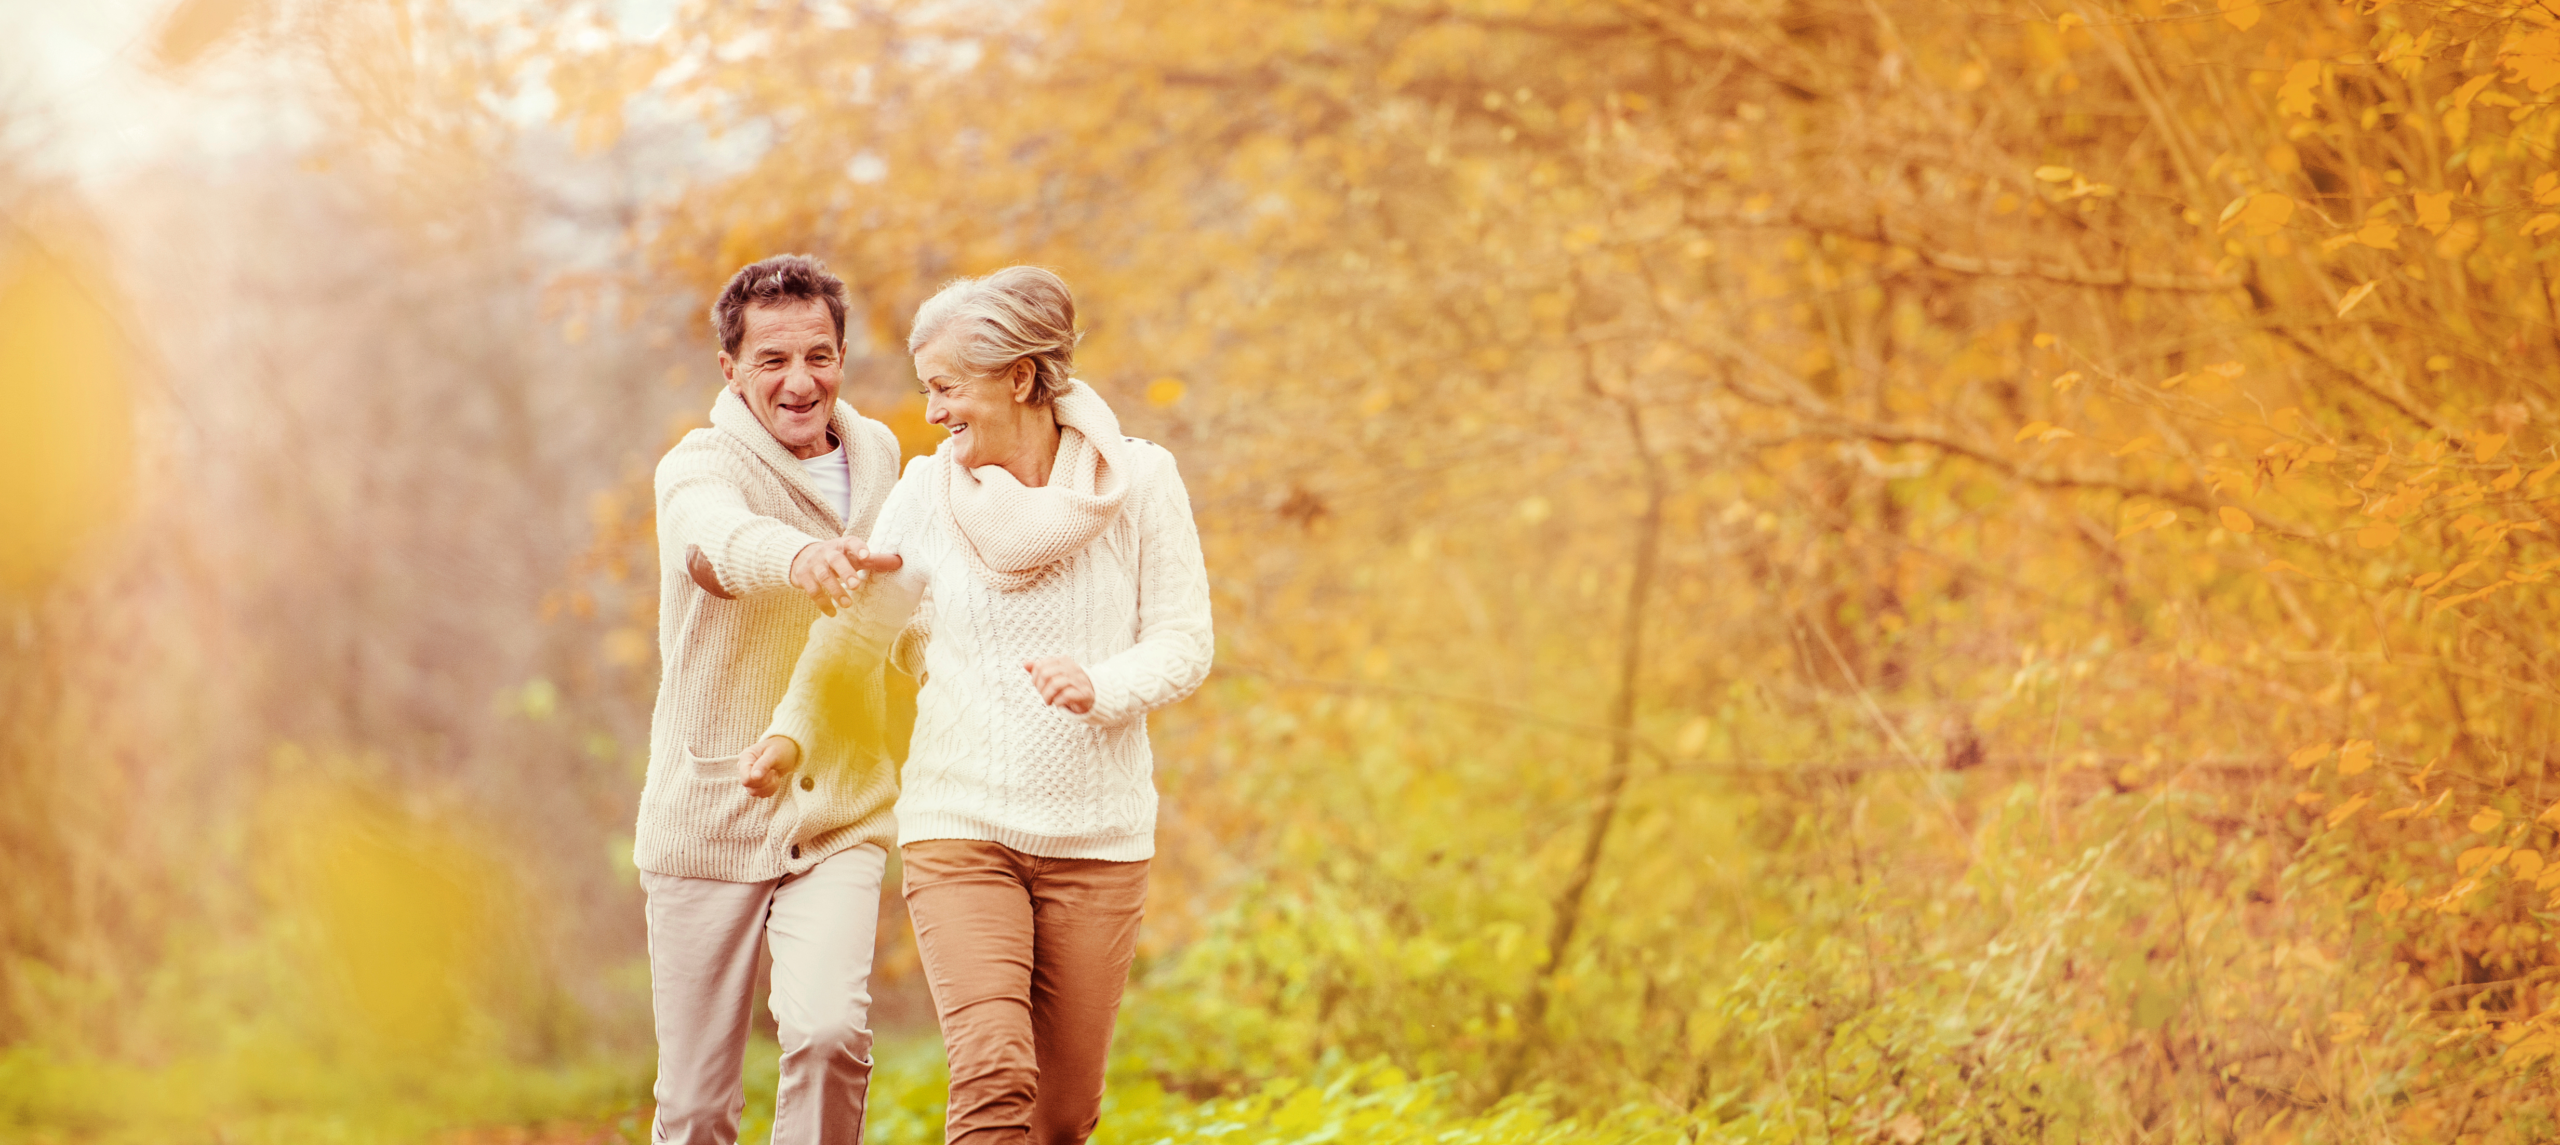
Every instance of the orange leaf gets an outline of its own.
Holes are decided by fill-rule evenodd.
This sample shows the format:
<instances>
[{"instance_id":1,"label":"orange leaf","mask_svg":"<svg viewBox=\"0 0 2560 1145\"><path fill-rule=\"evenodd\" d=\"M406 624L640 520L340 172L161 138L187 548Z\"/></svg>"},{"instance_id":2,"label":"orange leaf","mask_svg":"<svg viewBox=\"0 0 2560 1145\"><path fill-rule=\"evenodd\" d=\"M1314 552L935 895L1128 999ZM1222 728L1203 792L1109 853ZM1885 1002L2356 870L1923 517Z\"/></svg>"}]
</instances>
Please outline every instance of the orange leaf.
<instances>
[{"instance_id":1,"label":"orange leaf","mask_svg":"<svg viewBox=\"0 0 2560 1145\"><path fill-rule=\"evenodd\" d=\"M2136 533L2174 523L2178 518L2173 510L2162 509L2142 517L2134 523L2123 526L2115 536L2119 540Z\"/></svg>"},{"instance_id":2,"label":"orange leaf","mask_svg":"<svg viewBox=\"0 0 2560 1145\"><path fill-rule=\"evenodd\" d=\"M2280 114L2309 117L2316 107L2314 90L2321 81L2321 62L2315 59L2299 61L2289 68L2277 93L2277 104Z\"/></svg>"},{"instance_id":3,"label":"orange leaf","mask_svg":"<svg viewBox=\"0 0 2560 1145\"><path fill-rule=\"evenodd\" d=\"M2374 743L2369 740L2354 740L2349 742L2340 750L2338 768L2340 776L2353 776L2370 769L2374 761Z\"/></svg>"},{"instance_id":4,"label":"orange leaf","mask_svg":"<svg viewBox=\"0 0 2560 1145\"><path fill-rule=\"evenodd\" d=\"M2435 193L2416 193L2413 197L2418 225L2432 233L2441 235L2451 222L2450 205L2456 192L2447 191Z\"/></svg>"},{"instance_id":5,"label":"orange leaf","mask_svg":"<svg viewBox=\"0 0 2560 1145\"><path fill-rule=\"evenodd\" d=\"M2467 825L2469 830L2474 833L2486 832L2494 829L2504 822L2504 814L2495 808L2484 807L2471 818Z\"/></svg>"},{"instance_id":6,"label":"orange leaf","mask_svg":"<svg viewBox=\"0 0 2560 1145\"><path fill-rule=\"evenodd\" d=\"M2333 749L2333 744L2326 742L2300 748L2288 756L2288 762L2295 770L2306 770L2326 759Z\"/></svg>"},{"instance_id":7,"label":"orange leaf","mask_svg":"<svg viewBox=\"0 0 2560 1145\"><path fill-rule=\"evenodd\" d=\"M2253 532L2255 527L2254 519L2245 511L2231 506L2222 506L2217 513L2223 526L2231 532L2238 534L2248 534Z\"/></svg>"},{"instance_id":8,"label":"orange leaf","mask_svg":"<svg viewBox=\"0 0 2560 1145\"><path fill-rule=\"evenodd\" d=\"M2389 545L2397 539L2400 531L2398 525L2387 522L2382 522L2359 529L2355 536L2356 543L2362 548L2371 549L2379 549Z\"/></svg>"},{"instance_id":9,"label":"orange leaf","mask_svg":"<svg viewBox=\"0 0 2560 1145\"><path fill-rule=\"evenodd\" d=\"M2449 790L2439 794L2435 799L2426 803L2398 809L2384 813L2378 818L2386 820L2426 818L2445 803L2451 794Z\"/></svg>"},{"instance_id":10,"label":"orange leaf","mask_svg":"<svg viewBox=\"0 0 2560 1145\"><path fill-rule=\"evenodd\" d=\"M2537 470L2525 478L2525 484L2529 494L2538 496L2538 488L2556 473L2560 473L2560 460L2556 460L2550 464Z\"/></svg>"}]
</instances>

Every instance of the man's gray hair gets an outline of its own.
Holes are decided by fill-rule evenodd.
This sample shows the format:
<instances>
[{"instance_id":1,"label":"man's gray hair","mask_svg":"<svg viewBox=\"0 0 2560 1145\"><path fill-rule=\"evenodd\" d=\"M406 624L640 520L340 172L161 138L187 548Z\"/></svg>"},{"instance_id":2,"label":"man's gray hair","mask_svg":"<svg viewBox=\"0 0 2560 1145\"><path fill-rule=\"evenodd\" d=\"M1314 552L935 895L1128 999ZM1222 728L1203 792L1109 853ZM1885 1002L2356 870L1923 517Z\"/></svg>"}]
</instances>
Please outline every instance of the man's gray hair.
<instances>
[{"instance_id":1,"label":"man's gray hair","mask_svg":"<svg viewBox=\"0 0 2560 1145\"><path fill-rule=\"evenodd\" d=\"M1075 303L1067 284L1054 272L1035 266L1013 266L981 277L953 279L919 307L907 344L911 356L949 331L957 336L951 352L959 365L973 376L993 376L1028 358L1036 371L1028 404L1047 405L1065 391L1072 374L1073 351L1083 334L1076 326Z\"/></svg>"}]
</instances>

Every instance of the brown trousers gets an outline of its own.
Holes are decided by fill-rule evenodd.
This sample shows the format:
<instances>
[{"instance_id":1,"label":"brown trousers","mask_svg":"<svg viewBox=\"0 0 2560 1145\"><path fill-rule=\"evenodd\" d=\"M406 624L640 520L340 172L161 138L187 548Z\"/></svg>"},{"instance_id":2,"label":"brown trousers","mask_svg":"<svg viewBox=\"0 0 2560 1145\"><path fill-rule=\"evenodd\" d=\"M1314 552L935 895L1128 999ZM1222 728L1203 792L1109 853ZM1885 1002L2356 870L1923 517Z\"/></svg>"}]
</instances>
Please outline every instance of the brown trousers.
<instances>
[{"instance_id":1,"label":"brown trousers","mask_svg":"<svg viewBox=\"0 0 2560 1145\"><path fill-rule=\"evenodd\" d=\"M1096 1129L1112 1028L1132 958L1146 892L1148 863L1036 857L992 842L937 840L903 846L904 894L916 930L922 962L942 1027L951 1072L946 1139L952 1145L1082 1145Z\"/></svg>"}]
</instances>

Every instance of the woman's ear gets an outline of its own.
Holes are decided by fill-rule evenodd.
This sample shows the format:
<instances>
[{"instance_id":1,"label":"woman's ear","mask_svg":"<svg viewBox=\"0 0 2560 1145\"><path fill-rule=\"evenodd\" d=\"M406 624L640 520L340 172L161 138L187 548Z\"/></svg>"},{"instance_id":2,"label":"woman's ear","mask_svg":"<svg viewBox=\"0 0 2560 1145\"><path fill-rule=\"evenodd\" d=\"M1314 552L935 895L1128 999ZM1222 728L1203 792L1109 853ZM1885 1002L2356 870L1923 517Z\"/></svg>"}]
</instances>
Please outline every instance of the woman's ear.
<instances>
[{"instance_id":1,"label":"woman's ear","mask_svg":"<svg viewBox=\"0 0 2560 1145\"><path fill-rule=\"evenodd\" d=\"M1009 369L1009 380L1013 399L1020 404L1028 404L1037 380L1037 369L1029 357L1018 359Z\"/></svg>"}]
</instances>

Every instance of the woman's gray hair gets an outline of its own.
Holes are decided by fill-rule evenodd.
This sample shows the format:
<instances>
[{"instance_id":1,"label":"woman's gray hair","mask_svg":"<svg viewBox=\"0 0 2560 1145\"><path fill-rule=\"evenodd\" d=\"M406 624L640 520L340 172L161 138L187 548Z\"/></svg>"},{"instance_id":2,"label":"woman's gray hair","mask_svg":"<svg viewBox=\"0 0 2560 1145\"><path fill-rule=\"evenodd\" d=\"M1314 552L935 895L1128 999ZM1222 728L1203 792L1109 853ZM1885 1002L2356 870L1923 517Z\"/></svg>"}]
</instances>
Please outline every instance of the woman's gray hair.
<instances>
[{"instance_id":1,"label":"woman's gray hair","mask_svg":"<svg viewBox=\"0 0 2560 1145\"><path fill-rule=\"evenodd\" d=\"M959 365L973 376L994 376L1026 358L1033 363L1035 375L1028 404L1048 405L1066 391L1072 372L1073 351L1083 334L1076 326L1075 303L1067 284L1054 272L1035 266L1013 266L981 277L953 279L919 307L906 345L913 355L948 331L958 335L951 352Z\"/></svg>"}]
</instances>

